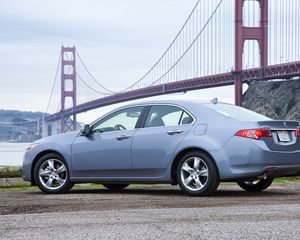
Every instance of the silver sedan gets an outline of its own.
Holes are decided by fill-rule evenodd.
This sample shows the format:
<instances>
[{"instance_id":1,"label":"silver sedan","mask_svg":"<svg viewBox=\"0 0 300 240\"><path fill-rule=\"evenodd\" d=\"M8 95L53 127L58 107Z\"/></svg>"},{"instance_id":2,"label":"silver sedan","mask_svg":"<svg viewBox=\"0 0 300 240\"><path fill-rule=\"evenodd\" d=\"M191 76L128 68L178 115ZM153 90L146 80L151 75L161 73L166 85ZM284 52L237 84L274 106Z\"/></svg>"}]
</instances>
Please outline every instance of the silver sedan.
<instances>
[{"instance_id":1,"label":"silver sedan","mask_svg":"<svg viewBox=\"0 0 300 240\"><path fill-rule=\"evenodd\" d=\"M41 190L47 193L60 193L68 191L75 183L100 183L109 189L120 190L132 183L163 183L178 184L186 194L201 196L211 194L217 189L220 181L235 181L244 189L248 191L261 191L269 187L275 177L300 175L300 126L298 121L275 121L256 113L240 107L216 101L207 102L186 100L165 100L161 101L142 102L117 109L97 120L80 131L71 132L53 136L39 140L30 145L25 154L23 164L23 179L39 186Z\"/></svg>"}]
</instances>

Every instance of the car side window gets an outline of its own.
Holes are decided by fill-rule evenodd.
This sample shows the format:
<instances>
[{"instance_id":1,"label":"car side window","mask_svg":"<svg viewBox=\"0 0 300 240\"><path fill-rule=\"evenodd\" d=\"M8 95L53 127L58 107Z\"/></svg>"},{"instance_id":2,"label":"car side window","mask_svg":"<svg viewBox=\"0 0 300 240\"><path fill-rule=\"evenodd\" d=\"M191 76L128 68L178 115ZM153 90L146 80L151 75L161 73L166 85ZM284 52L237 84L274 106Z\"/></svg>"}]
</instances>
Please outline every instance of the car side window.
<instances>
[{"instance_id":1,"label":"car side window","mask_svg":"<svg viewBox=\"0 0 300 240\"><path fill-rule=\"evenodd\" d=\"M170 126L174 126L178 125L189 124L193 122L193 118L182 109L180 107L164 105L153 105L155 106L151 106L151 108L149 112L145 123L145 127L151 127Z\"/></svg>"},{"instance_id":2,"label":"car side window","mask_svg":"<svg viewBox=\"0 0 300 240\"><path fill-rule=\"evenodd\" d=\"M135 129L135 127L143 109L143 107L130 107L132 108L128 108L120 110L111 114L100 120L100 121L93 125L92 130L92 132L107 132L114 131L127 130L131 130Z\"/></svg>"},{"instance_id":3,"label":"car side window","mask_svg":"<svg viewBox=\"0 0 300 240\"><path fill-rule=\"evenodd\" d=\"M190 115L185 112L184 112L182 116L180 121L180 125L191 124L194 120Z\"/></svg>"}]
</instances>

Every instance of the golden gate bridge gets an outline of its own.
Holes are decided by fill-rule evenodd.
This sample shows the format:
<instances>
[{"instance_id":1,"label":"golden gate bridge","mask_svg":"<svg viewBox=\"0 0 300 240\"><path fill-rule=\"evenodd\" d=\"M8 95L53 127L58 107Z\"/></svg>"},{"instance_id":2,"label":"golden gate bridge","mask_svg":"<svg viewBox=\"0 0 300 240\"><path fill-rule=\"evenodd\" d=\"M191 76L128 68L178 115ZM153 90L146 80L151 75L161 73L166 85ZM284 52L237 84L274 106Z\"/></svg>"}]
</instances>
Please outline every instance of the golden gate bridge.
<instances>
[{"instance_id":1,"label":"golden gate bridge","mask_svg":"<svg viewBox=\"0 0 300 240\"><path fill-rule=\"evenodd\" d=\"M231 85L235 85L235 103L242 106L243 83L256 80L290 79L300 75L300 30L299 0L286 1L276 0L198 0L194 7L176 36L160 57L142 76L129 86L123 89L110 89L100 83L90 71L75 47L62 47L52 88L46 110L46 114L43 119L39 119L39 129L44 124L48 126L48 131L47 135L51 135L51 124L56 121L60 121L61 132L77 129L76 115L94 109L113 104L147 97L186 91ZM54 104L57 106L55 111L49 112L50 106ZM57 91L61 92L59 100L54 97Z\"/></svg>"}]
</instances>

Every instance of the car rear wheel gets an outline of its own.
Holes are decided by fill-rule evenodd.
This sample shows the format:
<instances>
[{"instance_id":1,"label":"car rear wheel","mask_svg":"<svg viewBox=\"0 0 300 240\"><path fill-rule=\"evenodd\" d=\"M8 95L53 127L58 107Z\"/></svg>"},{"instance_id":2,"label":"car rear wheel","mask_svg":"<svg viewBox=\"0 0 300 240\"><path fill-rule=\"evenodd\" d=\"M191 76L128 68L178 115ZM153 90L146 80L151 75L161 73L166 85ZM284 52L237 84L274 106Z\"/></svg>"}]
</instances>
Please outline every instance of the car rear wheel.
<instances>
[{"instance_id":1,"label":"car rear wheel","mask_svg":"<svg viewBox=\"0 0 300 240\"><path fill-rule=\"evenodd\" d=\"M70 182L69 172L64 160L62 157L56 154L46 154L38 160L34 168L34 180L37 185L43 192L48 193L62 193L66 192L72 188L74 184Z\"/></svg>"},{"instance_id":2,"label":"car rear wheel","mask_svg":"<svg viewBox=\"0 0 300 240\"><path fill-rule=\"evenodd\" d=\"M243 189L250 192L257 192L262 191L266 189L272 184L273 180L273 178L267 178L269 179L255 180L240 181L236 183Z\"/></svg>"},{"instance_id":3,"label":"car rear wheel","mask_svg":"<svg viewBox=\"0 0 300 240\"><path fill-rule=\"evenodd\" d=\"M129 186L129 184L103 184L104 187L111 190L121 190Z\"/></svg>"},{"instance_id":4,"label":"car rear wheel","mask_svg":"<svg viewBox=\"0 0 300 240\"><path fill-rule=\"evenodd\" d=\"M218 171L212 158L206 154L198 151L194 151L187 154L182 157L177 167L177 181L182 191L190 195L197 196L205 196L214 193L217 188L219 184L219 176Z\"/></svg>"}]
</instances>

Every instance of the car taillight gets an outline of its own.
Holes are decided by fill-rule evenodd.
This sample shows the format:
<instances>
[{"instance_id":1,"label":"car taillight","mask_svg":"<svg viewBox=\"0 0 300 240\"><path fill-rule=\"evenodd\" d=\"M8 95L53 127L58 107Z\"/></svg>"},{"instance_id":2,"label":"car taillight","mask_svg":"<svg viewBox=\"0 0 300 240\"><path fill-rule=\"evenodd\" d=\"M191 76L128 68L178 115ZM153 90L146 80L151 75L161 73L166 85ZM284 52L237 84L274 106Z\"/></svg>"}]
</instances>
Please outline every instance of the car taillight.
<instances>
[{"instance_id":1,"label":"car taillight","mask_svg":"<svg viewBox=\"0 0 300 240\"><path fill-rule=\"evenodd\" d=\"M259 140L262 137L272 137L272 133L271 133L270 129L244 129L239 131L234 135L236 136L248 138Z\"/></svg>"},{"instance_id":2,"label":"car taillight","mask_svg":"<svg viewBox=\"0 0 300 240\"><path fill-rule=\"evenodd\" d=\"M300 129L297 129L295 132L296 137L300 137Z\"/></svg>"}]
</instances>

